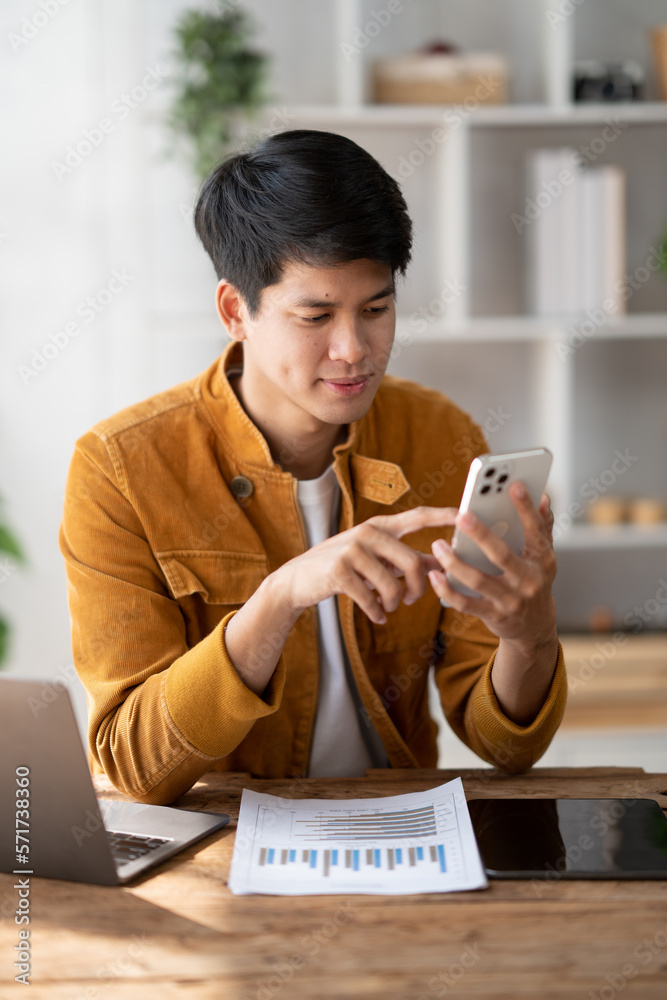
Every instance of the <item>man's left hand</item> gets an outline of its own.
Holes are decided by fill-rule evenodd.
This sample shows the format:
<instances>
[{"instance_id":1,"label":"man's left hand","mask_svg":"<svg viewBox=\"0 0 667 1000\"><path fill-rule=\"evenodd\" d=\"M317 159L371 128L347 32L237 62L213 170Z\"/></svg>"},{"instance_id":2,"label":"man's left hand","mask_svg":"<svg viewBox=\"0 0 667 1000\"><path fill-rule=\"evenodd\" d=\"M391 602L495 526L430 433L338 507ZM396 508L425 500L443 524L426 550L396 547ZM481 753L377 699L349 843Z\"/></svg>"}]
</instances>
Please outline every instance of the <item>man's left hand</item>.
<instances>
[{"instance_id":1,"label":"man's left hand","mask_svg":"<svg viewBox=\"0 0 667 1000\"><path fill-rule=\"evenodd\" d=\"M435 592L445 605L478 618L501 640L492 671L492 682L503 711L516 722L526 725L537 714L549 688L557 660L558 648L555 605L551 590L556 573L556 561L552 541L553 517L548 496L544 494L537 509L523 484L517 481L510 489L510 495L523 525L525 546L522 555L516 555L507 544L471 513L457 513L453 522L478 545L490 561L502 570L498 576L486 574L462 561L442 538L433 543L432 551L445 572L431 569L429 578ZM478 593L479 597L464 596L447 583L447 572Z\"/></svg>"}]
</instances>

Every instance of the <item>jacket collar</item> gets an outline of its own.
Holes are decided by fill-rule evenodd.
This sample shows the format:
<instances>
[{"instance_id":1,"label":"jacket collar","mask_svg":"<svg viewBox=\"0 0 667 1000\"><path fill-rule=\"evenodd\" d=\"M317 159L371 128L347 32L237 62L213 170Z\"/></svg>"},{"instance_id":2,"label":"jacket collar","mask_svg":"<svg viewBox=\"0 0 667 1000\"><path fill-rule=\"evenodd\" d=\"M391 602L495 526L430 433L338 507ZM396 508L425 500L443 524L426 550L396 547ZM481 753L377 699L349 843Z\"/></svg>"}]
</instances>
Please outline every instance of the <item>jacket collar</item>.
<instances>
[{"instance_id":1,"label":"jacket collar","mask_svg":"<svg viewBox=\"0 0 667 1000\"><path fill-rule=\"evenodd\" d=\"M242 370L243 364L242 343L231 340L216 363L203 373L201 387L202 399L215 425L217 432L240 463L252 465L272 471L281 471L273 460L267 441L243 408L231 385L228 375L233 369Z\"/></svg>"},{"instance_id":2,"label":"jacket collar","mask_svg":"<svg viewBox=\"0 0 667 1000\"><path fill-rule=\"evenodd\" d=\"M241 465L279 474L288 475L274 462L267 441L244 410L229 381L229 376L233 370L241 371L243 364L242 343L231 340L219 358L202 376L200 386L202 400L220 436ZM368 499L385 504L393 504L411 488L402 470L397 464L360 454L358 449L363 445L364 431L374 405L372 404L367 414L349 425L347 440L333 448L334 465L345 478L350 475L352 489Z\"/></svg>"}]
</instances>

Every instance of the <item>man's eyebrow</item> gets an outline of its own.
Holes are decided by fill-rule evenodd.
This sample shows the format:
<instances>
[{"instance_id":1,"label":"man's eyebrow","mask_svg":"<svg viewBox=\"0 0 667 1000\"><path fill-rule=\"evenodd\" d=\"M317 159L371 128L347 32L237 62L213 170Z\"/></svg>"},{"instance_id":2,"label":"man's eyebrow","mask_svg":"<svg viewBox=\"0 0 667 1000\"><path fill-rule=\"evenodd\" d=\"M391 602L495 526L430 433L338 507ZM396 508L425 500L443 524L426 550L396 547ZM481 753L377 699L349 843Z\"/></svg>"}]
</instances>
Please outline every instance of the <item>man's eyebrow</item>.
<instances>
[{"instance_id":1,"label":"man's eyebrow","mask_svg":"<svg viewBox=\"0 0 667 1000\"><path fill-rule=\"evenodd\" d=\"M321 300L305 297L296 300L293 304L298 307L305 308L325 308L338 307L340 303L327 299ZM364 301L371 302L395 293L395 286L393 281L379 291Z\"/></svg>"}]
</instances>

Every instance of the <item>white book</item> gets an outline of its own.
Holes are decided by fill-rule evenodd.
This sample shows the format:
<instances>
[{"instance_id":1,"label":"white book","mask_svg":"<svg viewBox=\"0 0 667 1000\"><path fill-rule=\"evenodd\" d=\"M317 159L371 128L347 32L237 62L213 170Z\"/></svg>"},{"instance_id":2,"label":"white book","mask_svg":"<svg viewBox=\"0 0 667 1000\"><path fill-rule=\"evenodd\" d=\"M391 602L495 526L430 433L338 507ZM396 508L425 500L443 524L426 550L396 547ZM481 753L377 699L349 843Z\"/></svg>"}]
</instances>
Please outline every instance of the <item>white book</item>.
<instances>
[{"instance_id":1,"label":"white book","mask_svg":"<svg viewBox=\"0 0 667 1000\"><path fill-rule=\"evenodd\" d=\"M569 183L564 183L555 207L559 214L560 236L560 259L559 264L560 284L556 312L568 315L579 312L582 308L583 278L583 263L581 233L582 229L582 213L580 180L581 170L573 161L573 150L566 148L559 150L559 163L557 177L562 178L570 178Z\"/></svg>"},{"instance_id":2,"label":"white book","mask_svg":"<svg viewBox=\"0 0 667 1000\"><path fill-rule=\"evenodd\" d=\"M531 211L535 214L529 228L525 231L526 273L527 280L526 295L528 312L535 315L542 315L550 309L551 301L550 296L554 274L550 272L550 261L557 233L554 214L541 205L546 196L545 191L553 172L553 156L551 150L536 150L527 156L526 171L526 216Z\"/></svg>"},{"instance_id":3,"label":"white book","mask_svg":"<svg viewBox=\"0 0 667 1000\"><path fill-rule=\"evenodd\" d=\"M549 316L576 311L579 307L580 270L579 197L576 181L579 170L574 161L572 148L537 149L527 157L526 180L526 198L539 211L527 232L526 248L527 310L534 315ZM565 183L563 178L570 178L570 183Z\"/></svg>"},{"instance_id":4,"label":"white book","mask_svg":"<svg viewBox=\"0 0 667 1000\"><path fill-rule=\"evenodd\" d=\"M603 188L599 169L591 168L583 170L579 179L582 205L582 310L599 309L602 305L604 294L602 238L604 226Z\"/></svg>"},{"instance_id":5,"label":"white book","mask_svg":"<svg viewBox=\"0 0 667 1000\"><path fill-rule=\"evenodd\" d=\"M625 313L626 305L622 290L626 267L626 187L624 170L615 165L606 165L598 168L601 176L603 215L603 230L601 242L602 274L602 303L611 301L617 306L615 313Z\"/></svg>"}]
</instances>

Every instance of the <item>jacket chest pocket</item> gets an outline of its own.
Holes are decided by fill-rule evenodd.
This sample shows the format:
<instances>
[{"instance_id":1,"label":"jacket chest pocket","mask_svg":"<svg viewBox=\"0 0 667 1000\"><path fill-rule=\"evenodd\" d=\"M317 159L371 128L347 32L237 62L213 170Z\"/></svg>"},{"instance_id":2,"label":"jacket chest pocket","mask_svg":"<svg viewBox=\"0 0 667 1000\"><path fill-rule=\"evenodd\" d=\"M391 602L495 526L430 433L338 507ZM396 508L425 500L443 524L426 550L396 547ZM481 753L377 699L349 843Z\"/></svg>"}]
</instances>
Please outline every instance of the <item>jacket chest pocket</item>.
<instances>
[{"instance_id":1,"label":"jacket chest pocket","mask_svg":"<svg viewBox=\"0 0 667 1000\"><path fill-rule=\"evenodd\" d=\"M187 624L188 641L196 642L210 632L225 615L243 605L254 593L268 574L267 558L262 554L187 550L156 553L156 557L168 584L172 596L178 602Z\"/></svg>"}]
</instances>

